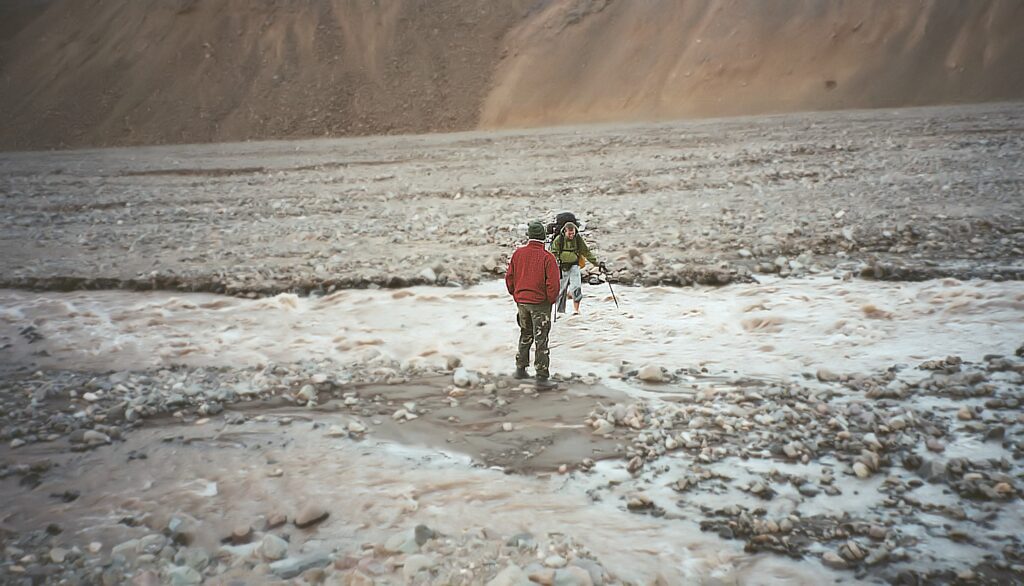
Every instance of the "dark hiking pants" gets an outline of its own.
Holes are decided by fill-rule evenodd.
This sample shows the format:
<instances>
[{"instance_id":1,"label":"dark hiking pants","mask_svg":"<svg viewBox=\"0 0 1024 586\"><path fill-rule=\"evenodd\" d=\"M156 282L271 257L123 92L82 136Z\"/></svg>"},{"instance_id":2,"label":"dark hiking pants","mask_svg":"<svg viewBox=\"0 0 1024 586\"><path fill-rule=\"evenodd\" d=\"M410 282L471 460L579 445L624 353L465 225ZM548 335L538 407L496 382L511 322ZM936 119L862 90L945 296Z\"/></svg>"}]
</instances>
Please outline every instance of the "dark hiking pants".
<instances>
[{"instance_id":1,"label":"dark hiking pants","mask_svg":"<svg viewBox=\"0 0 1024 586\"><path fill-rule=\"evenodd\" d=\"M551 305L546 303L542 304L526 304L518 303L517 321L520 328L520 334L516 364L517 368L524 368L530 365L530 347L535 344L535 358L534 363L537 377L547 378L549 374L549 353L548 344L551 321Z\"/></svg>"}]
</instances>

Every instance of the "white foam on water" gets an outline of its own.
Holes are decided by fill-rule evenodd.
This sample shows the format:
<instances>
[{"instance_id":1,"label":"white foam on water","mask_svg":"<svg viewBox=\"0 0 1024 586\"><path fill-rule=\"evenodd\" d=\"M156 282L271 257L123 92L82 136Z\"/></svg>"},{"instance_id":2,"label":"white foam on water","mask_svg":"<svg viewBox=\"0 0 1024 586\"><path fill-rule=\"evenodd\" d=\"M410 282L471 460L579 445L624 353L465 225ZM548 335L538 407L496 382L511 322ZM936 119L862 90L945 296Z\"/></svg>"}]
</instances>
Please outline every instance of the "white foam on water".
<instances>
[{"instance_id":1,"label":"white foam on water","mask_svg":"<svg viewBox=\"0 0 1024 586\"><path fill-rule=\"evenodd\" d=\"M583 316L564 317L552 326L551 339L553 372L610 375L625 361L637 366L650 363L669 368L706 368L710 373L784 379L823 367L839 373L875 372L897 363L911 364L952 354L974 361L988 353L1009 353L1024 340L1024 283L948 280L917 283L848 282L817 278L713 288L617 288L621 308L614 307L605 287L588 287ZM396 361L402 364L442 365L447 355L457 355L471 370L511 372L518 334L514 303L497 281L465 289L419 287L403 290L348 290L316 299L284 294L256 301L204 294L130 293L115 291L40 294L22 291L0 290L0 337L12 346L2 360L87 369L151 368L173 364L231 366L327 358L341 365L361 361ZM44 338L31 344L18 331L31 324ZM44 349L50 356L30 356Z\"/></svg>"}]
</instances>

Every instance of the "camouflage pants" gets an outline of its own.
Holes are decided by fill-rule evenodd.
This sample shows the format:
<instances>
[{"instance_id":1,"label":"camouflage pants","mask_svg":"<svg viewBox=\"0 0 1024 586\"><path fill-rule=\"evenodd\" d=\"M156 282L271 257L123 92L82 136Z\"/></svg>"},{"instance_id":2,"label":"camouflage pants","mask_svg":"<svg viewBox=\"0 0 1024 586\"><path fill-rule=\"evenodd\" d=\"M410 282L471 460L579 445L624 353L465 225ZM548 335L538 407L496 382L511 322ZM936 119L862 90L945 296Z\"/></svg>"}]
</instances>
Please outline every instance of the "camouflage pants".
<instances>
[{"instance_id":1,"label":"camouflage pants","mask_svg":"<svg viewBox=\"0 0 1024 586\"><path fill-rule=\"evenodd\" d=\"M526 368L530 362L530 351L531 345L535 345L535 358L534 363L537 377L545 378L549 376L549 353L548 344L551 321L551 304L526 304L518 303L517 322L520 328L520 334L516 364L517 368Z\"/></svg>"}]
</instances>

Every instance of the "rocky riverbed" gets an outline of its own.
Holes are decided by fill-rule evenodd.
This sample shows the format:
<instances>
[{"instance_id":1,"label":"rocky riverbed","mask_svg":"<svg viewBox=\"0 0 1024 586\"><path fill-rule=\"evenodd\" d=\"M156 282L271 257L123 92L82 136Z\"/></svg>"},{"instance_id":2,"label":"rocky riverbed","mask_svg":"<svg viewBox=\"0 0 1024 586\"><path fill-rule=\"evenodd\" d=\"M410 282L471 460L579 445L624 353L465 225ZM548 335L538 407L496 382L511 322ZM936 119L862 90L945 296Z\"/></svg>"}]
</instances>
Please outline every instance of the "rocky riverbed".
<instances>
[{"instance_id":1,"label":"rocky riverbed","mask_svg":"<svg viewBox=\"0 0 1024 586\"><path fill-rule=\"evenodd\" d=\"M0 155L0 269L0 580L12 584L639 584L1012 583L1024 581L1024 355L1022 106L1011 104L497 133ZM511 378L516 332L511 303L497 279L527 220L569 208L585 218L588 237L612 266L615 300L598 274L585 287L584 315L557 321L551 334L555 391L542 392Z\"/></svg>"},{"instance_id":2,"label":"rocky riverbed","mask_svg":"<svg viewBox=\"0 0 1024 586\"><path fill-rule=\"evenodd\" d=\"M514 328L504 327L490 285L470 289L416 288L401 296L410 314L373 310L396 302L393 291L367 291L315 299L240 300L204 294L129 293L5 294L0 337L5 347L0 481L10 496L0 512L5 557L0 569L14 583L233 583L240 581L323 583L604 584L789 582L1004 583L1021 579L1024 365L1021 321L1023 292L1016 283L868 285L856 282L786 279L777 284L667 291L622 288L623 310L599 298L585 306L589 317L556 324L554 363L559 390L542 393L509 377ZM754 314L711 311L688 322L705 325L701 344L648 329L661 312L690 306L697 295L757 308ZM462 306L461 326L440 340L429 337L454 302ZM953 331L965 339L944 344L964 354L918 358ZM834 327L790 314L784 299L790 298ZM690 353L651 352L655 339L691 348ZM341 350L320 349L320 330L334 332ZM745 343L716 322L713 315L730 315ZM752 351L762 355L743 364L725 358ZM604 337L588 334L597 321L614 331ZM890 344L889 329L906 332L902 343ZM117 343L91 348L94 336ZM815 362L800 362L815 347Z\"/></svg>"},{"instance_id":3,"label":"rocky riverbed","mask_svg":"<svg viewBox=\"0 0 1024 586\"><path fill-rule=\"evenodd\" d=\"M125 288L200 291L257 296L280 293L423 284L470 284L495 277L523 236L526 221L570 208L585 221L588 236L618 282L648 285L720 284L749 281L761 274L799 275L820 273L895 280L919 280L937 277L1019 279L1024 273L1024 223L1019 202L1024 185L1024 105L1008 104L792 115L643 125L553 129L534 131L32 153L0 153L0 247L0 285L59 290Z\"/></svg>"}]
</instances>

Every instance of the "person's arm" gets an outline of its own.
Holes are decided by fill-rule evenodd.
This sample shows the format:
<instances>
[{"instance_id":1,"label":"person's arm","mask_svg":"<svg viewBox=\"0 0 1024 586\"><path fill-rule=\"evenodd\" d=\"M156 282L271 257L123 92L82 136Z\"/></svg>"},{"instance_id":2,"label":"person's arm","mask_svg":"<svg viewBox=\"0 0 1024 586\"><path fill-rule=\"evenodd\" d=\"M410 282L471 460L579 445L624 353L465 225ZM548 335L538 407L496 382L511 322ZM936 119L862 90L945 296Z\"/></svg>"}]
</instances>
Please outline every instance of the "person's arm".
<instances>
[{"instance_id":1,"label":"person's arm","mask_svg":"<svg viewBox=\"0 0 1024 586\"><path fill-rule=\"evenodd\" d=\"M581 235L577 235L577 251L578 255L584 257L592 264L596 266L600 266L600 264L594 255L590 251L585 241Z\"/></svg>"},{"instance_id":2,"label":"person's arm","mask_svg":"<svg viewBox=\"0 0 1024 586\"><path fill-rule=\"evenodd\" d=\"M514 253L510 260L505 276L505 281L508 292L510 295L514 295L515 286L516 256Z\"/></svg>"},{"instance_id":3,"label":"person's arm","mask_svg":"<svg viewBox=\"0 0 1024 586\"><path fill-rule=\"evenodd\" d=\"M549 255L545 260L545 286L547 299L549 303L553 305L557 302L558 297L561 274L558 263L553 255Z\"/></svg>"}]
</instances>

